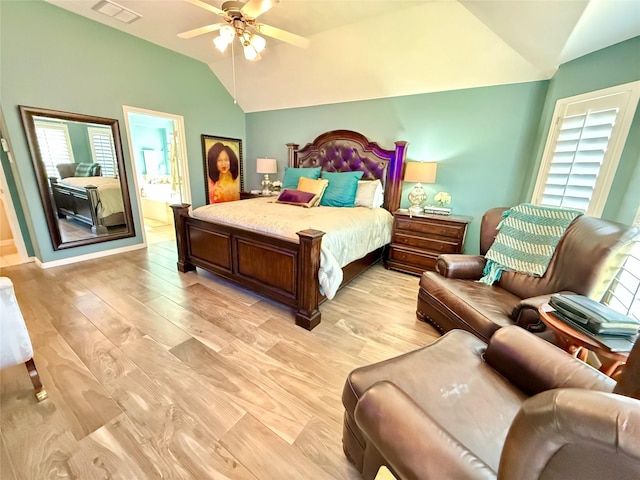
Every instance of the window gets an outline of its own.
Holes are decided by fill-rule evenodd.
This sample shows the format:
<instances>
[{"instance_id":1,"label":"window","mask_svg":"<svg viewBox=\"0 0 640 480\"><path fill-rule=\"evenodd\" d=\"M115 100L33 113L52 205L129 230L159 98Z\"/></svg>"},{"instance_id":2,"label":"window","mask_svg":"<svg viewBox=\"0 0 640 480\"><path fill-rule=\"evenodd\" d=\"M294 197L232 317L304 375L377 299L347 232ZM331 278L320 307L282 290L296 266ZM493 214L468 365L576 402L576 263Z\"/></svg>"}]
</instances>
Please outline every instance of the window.
<instances>
[{"instance_id":1,"label":"window","mask_svg":"<svg viewBox=\"0 0 640 480\"><path fill-rule=\"evenodd\" d=\"M64 163L73 163L74 159L67 125L50 122L35 121L36 134L41 155L46 171L48 177L59 177L59 173L56 167L57 164Z\"/></svg>"},{"instance_id":2,"label":"window","mask_svg":"<svg viewBox=\"0 0 640 480\"><path fill-rule=\"evenodd\" d=\"M111 128L89 127L87 130L89 137L93 159L93 162L101 165L101 176L117 177L116 158L114 147L114 143Z\"/></svg>"},{"instance_id":3,"label":"window","mask_svg":"<svg viewBox=\"0 0 640 480\"><path fill-rule=\"evenodd\" d=\"M640 320L640 234L638 234L631 246L629 252L604 296L603 302L615 310L638 320ZM634 224L640 231L640 210Z\"/></svg>"},{"instance_id":4,"label":"window","mask_svg":"<svg viewBox=\"0 0 640 480\"><path fill-rule=\"evenodd\" d=\"M593 216L600 216L604 207L640 95L640 81L627 84L560 100L556 104L550 130L533 194L532 203L540 205L574 208Z\"/></svg>"}]
</instances>

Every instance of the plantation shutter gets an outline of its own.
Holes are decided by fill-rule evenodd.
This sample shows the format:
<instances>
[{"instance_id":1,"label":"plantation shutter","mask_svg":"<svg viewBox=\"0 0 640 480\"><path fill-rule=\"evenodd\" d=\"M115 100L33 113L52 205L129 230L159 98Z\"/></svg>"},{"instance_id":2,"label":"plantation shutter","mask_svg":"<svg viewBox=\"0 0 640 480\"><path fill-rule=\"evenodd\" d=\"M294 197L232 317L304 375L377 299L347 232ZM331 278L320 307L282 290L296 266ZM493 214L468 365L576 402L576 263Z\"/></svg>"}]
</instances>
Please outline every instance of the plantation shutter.
<instances>
[{"instance_id":1,"label":"plantation shutter","mask_svg":"<svg viewBox=\"0 0 640 480\"><path fill-rule=\"evenodd\" d=\"M48 177L59 177L60 175L56 167L57 164L64 163L73 163L74 159L69 138L68 130L66 125L40 122L36 121L35 126L41 158L45 166L46 172Z\"/></svg>"},{"instance_id":2,"label":"plantation shutter","mask_svg":"<svg viewBox=\"0 0 640 480\"><path fill-rule=\"evenodd\" d=\"M104 128L90 127L88 130L93 158L94 163L97 163L101 165L101 175L103 176L116 177L116 158L115 154L113 136L110 128Z\"/></svg>"},{"instance_id":3,"label":"plantation shutter","mask_svg":"<svg viewBox=\"0 0 640 480\"><path fill-rule=\"evenodd\" d=\"M640 234L637 234L627 256L605 295L602 302L608 305L613 309L640 321ZM640 232L640 211L634 225Z\"/></svg>"},{"instance_id":4,"label":"plantation shutter","mask_svg":"<svg viewBox=\"0 0 640 480\"><path fill-rule=\"evenodd\" d=\"M619 109L615 108L598 111L588 111L584 113L563 118L549 172L540 204L542 205L572 208L586 212L592 197Z\"/></svg>"},{"instance_id":5,"label":"plantation shutter","mask_svg":"<svg viewBox=\"0 0 640 480\"><path fill-rule=\"evenodd\" d=\"M560 100L557 101L540 168L531 201L533 204L577 209L593 216L600 216L605 204L640 95L640 81L627 84Z\"/></svg>"}]
</instances>

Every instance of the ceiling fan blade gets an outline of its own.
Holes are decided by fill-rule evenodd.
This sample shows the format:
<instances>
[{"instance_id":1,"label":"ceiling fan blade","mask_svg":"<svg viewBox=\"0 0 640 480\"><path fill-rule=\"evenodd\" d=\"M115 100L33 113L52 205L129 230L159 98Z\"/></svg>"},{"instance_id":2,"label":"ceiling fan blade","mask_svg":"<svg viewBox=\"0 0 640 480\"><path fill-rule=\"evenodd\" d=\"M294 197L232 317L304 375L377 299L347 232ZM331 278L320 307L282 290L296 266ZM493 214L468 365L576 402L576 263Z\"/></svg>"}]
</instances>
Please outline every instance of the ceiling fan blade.
<instances>
[{"instance_id":1,"label":"ceiling fan blade","mask_svg":"<svg viewBox=\"0 0 640 480\"><path fill-rule=\"evenodd\" d=\"M212 12L218 15L223 16L225 15L224 11L203 1L199 0L183 0L186 2L190 3L194 5Z\"/></svg>"},{"instance_id":2,"label":"ceiling fan blade","mask_svg":"<svg viewBox=\"0 0 640 480\"><path fill-rule=\"evenodd\" d=\"M249 0L241 9L242 14L249 18L254 19L267 11L279 2L279 0Z\"/></svg>"},{"instance_id":3,"label":"ceiling fan blade","mask_svg":"<svg viewBox=\"0 0 640 480\"><path fill-rule=\"evenodd\" d=\"M256 24L255 27L258 32L270 37L275 38L284 42L292 44L302 48L306 48L309 44L310 40L306 38L280 29L275 27L263 24Z\"/></svg>"},{"instance_id":4,"label":"ceiling fan blade","mask_svg":"<svg viewBox=\"0 0 640 480\"><path fill-rule=\"evenodd\" d=\"M227 23L216 23L218 24L213 24L187 31L178 34L178 37L184 39L189 39L206 33L213 32L218 30Z\"/></svg>"}]
</instances>

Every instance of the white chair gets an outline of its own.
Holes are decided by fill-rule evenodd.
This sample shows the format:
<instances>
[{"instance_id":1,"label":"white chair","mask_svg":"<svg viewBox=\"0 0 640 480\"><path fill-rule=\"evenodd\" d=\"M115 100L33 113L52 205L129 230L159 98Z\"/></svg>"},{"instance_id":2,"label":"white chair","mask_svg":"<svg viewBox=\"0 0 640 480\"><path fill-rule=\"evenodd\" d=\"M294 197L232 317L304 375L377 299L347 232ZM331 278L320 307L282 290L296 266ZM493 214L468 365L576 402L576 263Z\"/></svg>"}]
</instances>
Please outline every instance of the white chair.
<instances>
[{"instance_id":1,"label":"white chair","mask_svg":"<svg viewBox=\"0 0 640 480\"><path fill-rule=\"evenodd\" d=\"M35 394L38 401L44 400L48 395L42 384L33 359L33 347L22 315L14 293L13 285L10 279L5 277L0 277L0 369L24 363L27 369L35 390Z\"/></svg>"}]
</instances>

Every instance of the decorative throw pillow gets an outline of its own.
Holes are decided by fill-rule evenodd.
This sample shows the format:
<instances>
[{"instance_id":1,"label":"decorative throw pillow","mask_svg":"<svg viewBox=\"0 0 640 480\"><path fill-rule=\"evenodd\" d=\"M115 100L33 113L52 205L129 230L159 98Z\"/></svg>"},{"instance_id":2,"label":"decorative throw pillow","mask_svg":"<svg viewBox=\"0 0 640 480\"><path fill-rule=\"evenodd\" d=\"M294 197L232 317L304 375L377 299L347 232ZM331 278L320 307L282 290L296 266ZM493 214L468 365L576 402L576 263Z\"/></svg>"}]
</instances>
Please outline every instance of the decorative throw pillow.
<instances>
[{"instance_id":1,"label":"decorative throw pillow","mask_svg":"<svg viewBox=\"0 0 640 480\"><path fill-rule=\"evenodd\" d=\"M358 185L356 195L354 206L361 206L369 208L378 208L382 206L384 202L384 195L381 181L377 179L372 181L368 180L362 180L358 181Z\"/></svg>"},{"instance_id":2,"label":"decorative throw pillow","mask_svg":"<svg viewBox=\"0 0 640 480\"><path fill-rule=\"evenodd\" d=\"M304 192L315 193L314 202L312 206L317 206L320 202L322 196L328 184L328 180L324 179L318 179L316 180L304 177L300 177L298 184L297 189Z\"/></svg>"},{"instance_id":3,"label":"decorative throw pillow","mask_svg":"<svg viewBox=\"0 0 640 480\"><path fill-rule=\"evenodd\" d=\"M329 183L320 201L320 206L350 207L354 206L358 183L363 175L363 171L356 171L352 172L323 172L322 178L327 179Z\"/></svg>"},{"instance_id":4,"label":"decorative throw pillow","mask_svg":"<svg viewBox=\"0 0 640 480\"><path fill-rule=\"evenodd\" d=\"M315 194L313 193L292 189L284 189L280 194L276 202L281 203L303 206L308 208L312 207L315 200Z\"/></svg>"},{"instance_id":5,"label":"decorative throw pillow","mask_svg":"<svg viewBox=\"0 0 640 480\"><path fill-rule=\"evenodd\" d=\"M95 176L95 171L99 164L95 163L92 164L88 163L78 163L76 167L75 174L76 177L84 177Z\"/></svg>"},{"instance_id":6,"label":"decorative throw pillow","mask_svg":"<svg viewBox=\"0 0 640 480\"><path fill-rule=\"evenodd\" d=\"M314 179L318 179L320 175L321 167L305 168L295 168L287 167L284 173L282 189L296 189L300 178L303 177Z\"/></svg>"}]
</instances>

